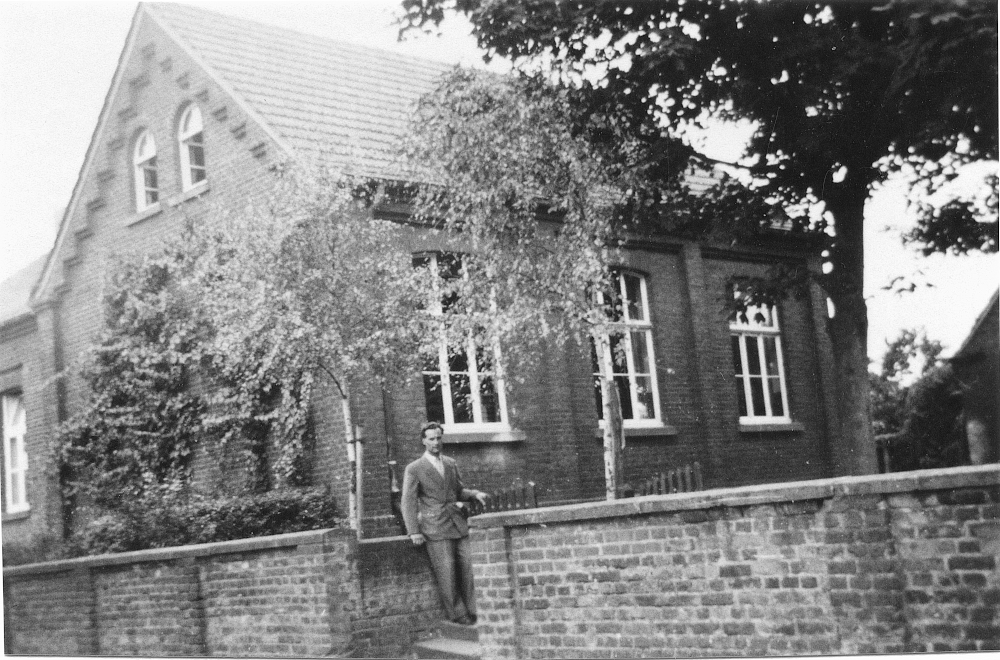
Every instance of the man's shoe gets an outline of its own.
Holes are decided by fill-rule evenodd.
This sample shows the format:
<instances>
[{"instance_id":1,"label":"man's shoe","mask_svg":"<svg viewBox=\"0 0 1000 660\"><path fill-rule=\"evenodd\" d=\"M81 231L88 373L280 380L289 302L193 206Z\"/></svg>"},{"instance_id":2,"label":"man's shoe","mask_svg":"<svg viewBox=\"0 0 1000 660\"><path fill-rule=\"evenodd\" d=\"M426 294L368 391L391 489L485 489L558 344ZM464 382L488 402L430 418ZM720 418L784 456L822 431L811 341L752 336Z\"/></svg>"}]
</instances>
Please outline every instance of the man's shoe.
<instances>
[{"instance_id":1,"label":"man's shoe","mask_svg":"<svg viewBox=\"0 0 1000 660\"><path fill-rule=\"evenodd\" d=\"M465 615L453 620L453 622L462 625L472 625L476 622L476 618L468 615Z\"/></svg>"}]
</instances>

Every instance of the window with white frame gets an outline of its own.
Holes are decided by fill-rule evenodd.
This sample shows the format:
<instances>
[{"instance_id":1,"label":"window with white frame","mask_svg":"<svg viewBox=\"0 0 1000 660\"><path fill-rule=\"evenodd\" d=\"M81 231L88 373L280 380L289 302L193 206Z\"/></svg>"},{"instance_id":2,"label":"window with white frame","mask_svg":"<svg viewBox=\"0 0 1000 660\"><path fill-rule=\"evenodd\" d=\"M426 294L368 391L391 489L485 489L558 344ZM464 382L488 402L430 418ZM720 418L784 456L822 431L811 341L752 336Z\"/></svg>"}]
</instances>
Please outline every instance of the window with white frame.
<instances>
[{"instance_id":1,"label":"window with white frame","mask_svg":"<svg viewBox=\"0 0 1000 660\"><path fill-rule=\"evenodd\" d=\"M784 369L781 336L777 309L771 306L748 306L744 313L738 313L730 319L731 343L740 422L746 424L776 422L790 422L787 391Z\"/></svg>"},{"instance_id":2,"label":"window with white frame","mask_svg":"<svg viewBox=\"0 0 1000 660\"><path fill-rule=\"evenodd\" d=\"M202 115L197 105L192 104L188 106L182 115L178 128L179 151L182 182L182 190L188 190L206 180L205 153L204 148Z\"/></svg>"},{"instance_id":3,"label":"window with white frame","mask_svg":"<svg viewBox=\"0 0 1000 660\"><path fill-rule=\"evenodd\" d=\"M652 325L649 310L646 278L639 273L617 270L612 272L607 290L598 292L598 303L604 306L612 324L611 330L606 336L606 350L603 356L605 372L612 375L621 403L622 418L626 426L658 425L662 423L654 354ZM603 398L600 385L600 370L596 348L592 339L591 352L598 419L603 421Z\"/></svg>"},{"instance_id":4,"label":"window with white frame","mask_svg":"<svg viewBox=\"0 0 1000 660\"><path fill-rule=\"evenodd\" d=\"M442 339L437 356L422 371L427 419L442 423L446 430L488 430L508 426L507 408L503 380L496 375L496 365L499 359L498 348L486 348L478 346L470 339L458 345L449 345ZM462 276L462 263L460 255L449 253L431 253L414 256L414 267L425 267L437 274L435 282L439 283ZM444 314L455 301L454 294L442 295L434 303L436 312Z\"/></svg>"},{"instance_id":5,"label":"window with white frame","mask_svg":"<svg viewBox=\"0 0 1000 660\"><path fill-rule=\"evenodd\" d=\"M26 415L22 397L17 394L5 394L0 399L2 407L2 421L4 464L4 509L8 514L29 510L26 491L27 455L25 447L26 425Z\"/></svg>"},{"instance_id":6,"label":"window with white frame","mask_svg":"<svg viewBox=\"0 0 1000 660\"><path fill-rule=\"evenodd\" d=\"M136 210L142 211L158 203L159 197L159 192L157 168L157 155L155 141L150 131L143 131L136 141L133 154Z\"/></svg>"}]
</instances>

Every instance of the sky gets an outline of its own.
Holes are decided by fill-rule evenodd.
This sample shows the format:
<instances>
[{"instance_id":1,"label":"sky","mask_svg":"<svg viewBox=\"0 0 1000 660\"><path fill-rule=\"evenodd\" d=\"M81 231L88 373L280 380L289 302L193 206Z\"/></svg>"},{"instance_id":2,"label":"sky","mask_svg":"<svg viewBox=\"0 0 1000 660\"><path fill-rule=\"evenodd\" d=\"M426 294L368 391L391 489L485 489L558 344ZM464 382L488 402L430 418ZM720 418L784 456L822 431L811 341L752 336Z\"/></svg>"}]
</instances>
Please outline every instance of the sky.
<instances>
[{"instance_id":1,"label":"sky","mask_svg":"<svg viewBox=\"0 0 1000 660\"><path fill-rule=\"evenodd\" d=\"M52 247L62 212L69 200L137 5L133 2L14 2L0 0L0 282L49 251ZM869 307L869 355L876 360L883 354L886 341L895 338L902 328L925 329L929 337L944 342L947 355L958 348L1000 281L1000 260L996 255L923 257L913 248L903 247L899 235L914 223L906 211L905 188L890 184L874 195L866 209L866 295ZM417 35L399 44L393 16L398 10L398 0L327 0L323 2L197 2L204 8L317 35L465 65L482 65L467 23L458 19L448 19L440 36ZM900 274L921 284L914 292L900 295L882 289ZM739 147L721 130L715 137L714 156L732 158Z\"/></svg>"}]
</instances>

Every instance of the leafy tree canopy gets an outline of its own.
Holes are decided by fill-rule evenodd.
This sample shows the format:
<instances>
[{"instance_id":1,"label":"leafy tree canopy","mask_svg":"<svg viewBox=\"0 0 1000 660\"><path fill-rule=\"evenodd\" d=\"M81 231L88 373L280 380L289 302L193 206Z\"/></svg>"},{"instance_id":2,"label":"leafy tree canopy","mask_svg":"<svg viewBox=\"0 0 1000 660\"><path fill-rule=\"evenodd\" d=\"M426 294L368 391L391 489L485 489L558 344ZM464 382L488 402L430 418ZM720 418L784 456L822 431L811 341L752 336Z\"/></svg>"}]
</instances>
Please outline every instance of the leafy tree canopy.
<instances>
[{"instance_id":1,"label":"leafy tree canopy","mask_svg":"<svg viewBox=\"0 0 1000 660\"><path fill-rule=\"evenodd\" d=\"M755 128L742 163L754 175L759 192L799 218L797 226L819 230L827 244L828 271L818 277L836 310L829 323L838 389L840 439L833 449L837 473L870 473L875 467L867 389L867 309L863 294L865 204L873 189L892 172L910 178L919 227L908 236L929 251L997 251L996 195L987 196L983 205L961 199L941 207L928 199L957 175L964 164L997 158L997 4L988 0L904 2L692 2L684 0L578 2L474 0L403 0L404 29L438 25L447 11L464 12L471 20L478 43L491 56L509 56L522 71L559 84L570 100L573 132L606 149L604 165L629 169L647 207L659 208L660 192L696 154L689 130L719 119L748 119ZM759 286L764 301L779 289Z\"/></svg>"}]
</instances>

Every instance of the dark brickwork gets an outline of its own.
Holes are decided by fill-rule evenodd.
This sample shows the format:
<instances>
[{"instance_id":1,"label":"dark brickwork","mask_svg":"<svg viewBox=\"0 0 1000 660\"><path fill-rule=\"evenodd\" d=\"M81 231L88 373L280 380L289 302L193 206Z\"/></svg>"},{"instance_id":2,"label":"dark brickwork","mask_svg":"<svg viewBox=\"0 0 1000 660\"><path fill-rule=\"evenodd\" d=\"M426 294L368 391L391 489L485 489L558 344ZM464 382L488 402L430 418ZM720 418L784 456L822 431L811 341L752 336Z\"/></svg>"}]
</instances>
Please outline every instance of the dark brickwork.
<instances>
[{"instance_id":1,"label":"dark brickwork","mask_svg":"<svg viewBox=\"0 0 1000 660\"><path fill-rule=\"evenodd\" d=\"M15 654L151 656L312 657L320 656L397 657L405 654L414 640L443 616L425 551L400 538L358 543L351 530L310 532L193 547L122 554L6 569L4 579L6 652Z\"/></svg>"},{"instance_id":2,"label":"dark brickwork","mask_svg":"<svg viewBox=\"0 0 1000 660\"><path fill-rule=\"evenodd\" d=\"M961 468L908 475L818 481L794 486L754 487L739 490L582 505L518 514L492 514L476 519L473 535L481 620L479 631L484 657L673 657L733 655L787 655L1000 649L1000 576L996 564L1000 545L1000 469L992 468Z\"/></svg>"},{"instance_id":3,"label":"dark brickwork","mask_svg":"<svg viewBox=\"0 0 1000 660\"><path fill-rule=\"evenodd\" d=\"M180 232L185 223L207 223L220 214L240 210L267 191L273 166L287 156L264 126L151 20L139 20L124 57L117 87L112 89L47 276L37 295L36 368L22 370L24 391L30 391L28 444L32 465L30 498L41 503L28 519L5 522L5 541L31 538L43 529L61 535L62 519L51 463L51 442L59 421L79 411L88 397L86 385L77 375L77 363L101 327L101 300L110 263L118 255L152 251ZM673 240L635 242L621 264L644 274L647 278L663 429L654 434L630 435L624 455L625 480L635 483L672 467L700 461L709 487L831 476L827 445L831 436L828 354L818 349L822 298L787 301L781 308L791 411L796 428L750 434L738 428L727 321L720 312L727 276L764 274L767 262L802 260L803 250L782 240L736 251ZM508 383L508 406L516 440L493 443L486 438L446 445L446 452L459 460L467 484L486 490L505 488L517 480L536 482L540 501L549 504L601 499L604 492L603 449L595 410L591 366L587 349L573 344L546 352L535 364L521 366L522 381ZM366 518L391 516L389 460L397 462L397 474L423 451L415 433L427 416L419 377L411 385L395 384L386 395L370 383L351 383L354 422L364 427L363 501ZM347 459L339 391L321 382L311 403L316 441L312 449L310 482L331 487L345 515L353 477ZM210 493L239 493L250 483L242 469L242 449L234 441L224 452L207 440L193 453L194 485ZM181 191L175 127L183 109L192 101L200 107L204 121L207 184L195 193ZM142 130L149 130L157 142L160 207L157 212L135 213L131 162L133 141ZM398 237L410 253L440 249L451 243L445 237L401 224ZM368 525L377 534L392 534L392 525ZM7 343L3 353L20 354L24 346ZM69 376L63 380L51 379L62 368Z\"/></svg>"},{"instance_id":4,"label":"dark brickwork","mask_svg":"<svg viewBox=\"0 0 1000 660\"><path fill-rule=\"evenodd\" d=\"M357 563L358 587L358 602L353 619L352 652L361 657L400 657L406 655L416 633L428 630L445 617L431 572L426 550L412 545L408 538L398 538L364 541L358 545Z\"/></svg>"}]
</instances>

